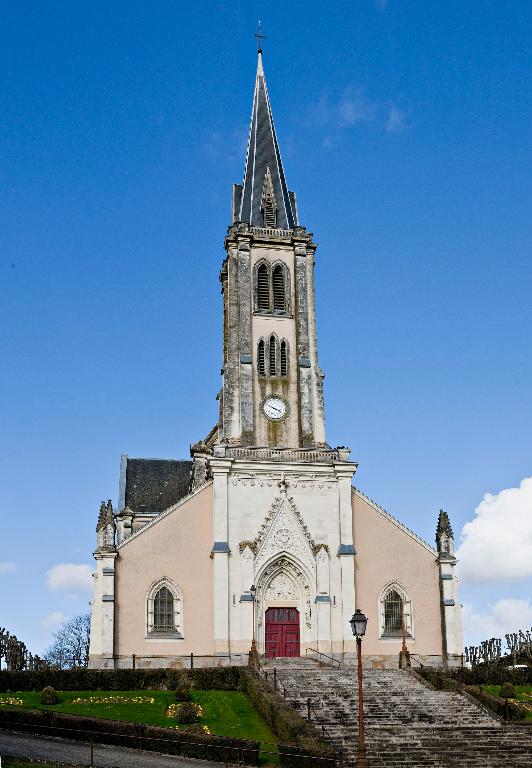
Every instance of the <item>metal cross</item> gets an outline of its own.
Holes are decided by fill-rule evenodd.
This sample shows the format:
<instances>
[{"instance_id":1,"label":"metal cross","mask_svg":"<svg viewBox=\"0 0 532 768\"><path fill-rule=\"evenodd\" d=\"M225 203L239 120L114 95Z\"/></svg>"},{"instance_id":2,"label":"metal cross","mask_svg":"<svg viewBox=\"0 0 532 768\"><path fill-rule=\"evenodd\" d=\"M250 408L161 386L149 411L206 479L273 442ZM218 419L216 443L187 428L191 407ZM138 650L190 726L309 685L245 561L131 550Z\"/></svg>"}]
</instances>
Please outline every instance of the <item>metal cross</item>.
<instances>
[{"instance_id":1,"label":"metal cross","mask_svg":"<svg viewBox=\"0 0 532 768\"><path fill-rule=\"evenodd\" d=\"M262 54L262 40L267 38L262 33L261 21L259 19L258 26L258 32L254 35L258 40L258 52Z\"/></svg>"}]
</instances>

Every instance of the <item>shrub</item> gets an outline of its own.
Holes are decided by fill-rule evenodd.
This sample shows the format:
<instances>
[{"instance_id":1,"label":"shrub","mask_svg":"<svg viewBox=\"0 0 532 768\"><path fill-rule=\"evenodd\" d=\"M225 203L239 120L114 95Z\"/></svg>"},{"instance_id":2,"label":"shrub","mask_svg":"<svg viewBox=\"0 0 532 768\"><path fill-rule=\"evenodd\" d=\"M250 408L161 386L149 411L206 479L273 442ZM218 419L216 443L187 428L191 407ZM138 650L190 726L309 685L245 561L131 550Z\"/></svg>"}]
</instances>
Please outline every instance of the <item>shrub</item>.
<instances>
[{"instance_id":1,"label":"shrub","mask_svg":"<svg viewBox=\"0 0 532 768\"><path fill-rule=\"evenodd\" d=\"M40 697L40 703L46 705L54 705L58 703L59 699L57 691L51 686L45 686L41 692Z\"/></svg>"},{"instance_id":2,"label":"shrub","mask_svg":"<svg viewBox=\"0 0 532 768\"><path fill-rule=\"evenodd\" d=\"M175 706L175 719L181 724L192 724L198 721L202 711L200 706L191 702L184 701Z\"/></svg>"},{"instance_id":3,"label":"shrub","mask_svg":"<svg viewBox=\"0 0 532 768\"><path fill-rule=\"evenodd\" d=\"M181 702L190 701L190 692L192 688L192 682L189 675L185 672L179 672L177 676L176 686L174 692L176 701Z\"/></svg>"},{"instance_id":4,"label":"shrub","mask_svg":"<svg viewBox=\"0 0 532 768\"><path fill-rule=\"evenodd\" d=\"M500 698L505 699L509 699L516 698L516 691L514 685L510 682L506 682L501 685L499 693Z\"/></svg>"}]
</instances>

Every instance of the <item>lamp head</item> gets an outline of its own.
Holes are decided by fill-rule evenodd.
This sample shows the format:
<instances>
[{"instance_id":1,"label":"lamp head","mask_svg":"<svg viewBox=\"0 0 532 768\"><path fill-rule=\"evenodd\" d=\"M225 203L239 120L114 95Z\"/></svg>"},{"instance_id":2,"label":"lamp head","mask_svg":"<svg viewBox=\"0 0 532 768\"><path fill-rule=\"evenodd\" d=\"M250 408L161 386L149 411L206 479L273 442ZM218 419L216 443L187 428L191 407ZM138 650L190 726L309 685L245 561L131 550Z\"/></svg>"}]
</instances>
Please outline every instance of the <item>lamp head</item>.
<instances>
[{"instance_id":1,"label":"lamp head","mask_svg":"<svg viewBox=\"0 0 532 768\"><path fill-rule=\"evenodd\" d=\"M358 638L361 638L365 635L368 618L359 610L361 609L356 609L355 612L350 621L351 626L353 635Z\"/></svg>"},{"instance_id":2,"label":"lamp head","mask_svg":"<svg viewBox=\"0 0 532 768\"><path fill-rule=\"evenodd\" d=\"M249 591L254 599L256 592L256 586L253 584L252 584Z\"/></svg>"}]
</instances>

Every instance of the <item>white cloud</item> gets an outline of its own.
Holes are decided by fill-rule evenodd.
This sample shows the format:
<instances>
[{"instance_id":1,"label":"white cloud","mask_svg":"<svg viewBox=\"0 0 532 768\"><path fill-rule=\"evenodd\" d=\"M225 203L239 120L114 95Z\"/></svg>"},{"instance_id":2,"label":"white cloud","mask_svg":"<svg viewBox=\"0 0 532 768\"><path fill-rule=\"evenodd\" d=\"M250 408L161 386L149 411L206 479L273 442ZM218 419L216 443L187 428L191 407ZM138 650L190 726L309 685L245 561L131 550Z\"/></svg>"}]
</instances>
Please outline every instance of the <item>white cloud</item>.
<instances>
[{"instance_id":1,"label":"white cloud","mask_svg":"<svg viewBox=\"0 0 532 768\"><path fill-rule=\"evenodd\" d=\"M0 562L0 573L6 573L13 572L17 569L15 563L8 561L3 561L5 562Z\"/></svg>"},{"instance_id":2,"label":"white cloud","mask_svg":"<svg viewBox=\"0 0 532 768\"><path fill-rule=\"evenodd\" d=\"M396 133L402 131L406 127L405 120L405 114L393 105L390 109L387 121L385 130L389 133Z\"/></svg>"},{"instance_id":3,"label":"white cloud","mask_svg":"<svg viewBox=\"0 0 532 768\"><path fill-rule=\"evenodd\" d=\"M336 116L336 120L339 127L351 127L359 123L371 121L375 118L377 109L376 105L368 100L362 89L357 89L349 88L343 94L335 108Z\"/></svg>"},{"instance_id":4,"label":"white cloud","mask_svg":"<svg viewBox=\"0 0 532 768\"><path fill-rule=\"evenodd\" d=\"M53 591L86 592L90 592L92 588L92 572L90 567L85 564L58 564L48 571L46 575L49 589Z\"/></svg>"},{"instance_id":5,"label":"white cloud","mask_svg":"<svg viewBox=\"0 0 532 768\"><path fill-rule=\"evenodd\" d=\"M506 489L497 494L486 494L475 511L475 518L463 526L460 546L456 553L459 560L459 571L461 578L465 581L480 583L523 579L532 576L532 477L523 480L518 488Z\"/></svg>"},{"instance_id":6,"label":"white cloud","mask_svg":"<svg viewBox=\"0 0 532 768\"><path fill-rule=\"evenodd\" d=\"M60 626L66 619L65 615L59 611L54 611L49 614L42 619L41 620L41 625L46 628L50 629L54 629Z\"/></svg>"},{"instance_id":7,"label":"white cloud","mask_svg":"<svg viewBox=\"0 0 532 768\"><path fill-rule=\"evenodd\" d=\"M477 613L470 604L464 604L462 611L462 617L465 645L478 645L481 641L495 637L502 638L504 650L505 645L504 637L506 633L514 632L520 629L527 630L532 624L532 605L529 600L515 599L501 599L485 613Z\"/></svg>"}]
</instances>

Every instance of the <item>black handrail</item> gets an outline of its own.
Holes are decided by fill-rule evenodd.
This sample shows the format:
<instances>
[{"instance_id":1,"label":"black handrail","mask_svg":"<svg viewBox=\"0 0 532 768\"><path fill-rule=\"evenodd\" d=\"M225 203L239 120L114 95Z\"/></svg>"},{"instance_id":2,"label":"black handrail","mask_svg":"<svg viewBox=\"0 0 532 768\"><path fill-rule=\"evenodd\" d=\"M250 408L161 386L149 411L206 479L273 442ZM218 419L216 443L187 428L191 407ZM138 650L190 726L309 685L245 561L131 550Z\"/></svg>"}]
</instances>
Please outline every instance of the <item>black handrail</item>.
<instances>
[{"instance_id":1,"label":"black handrail","mask_svg":"<svg viewBox=\"0 0 532 768\"><path fill-rule=\"evenodd\" d=\"M337 663L340 666L344 665L342 661L335 658L317 650L312 648L306 648L305 654L307 658L308 656L308 651L310 651L317 654L318 655L328 659L333 662Z\"/></svg>"}]
</instances>

